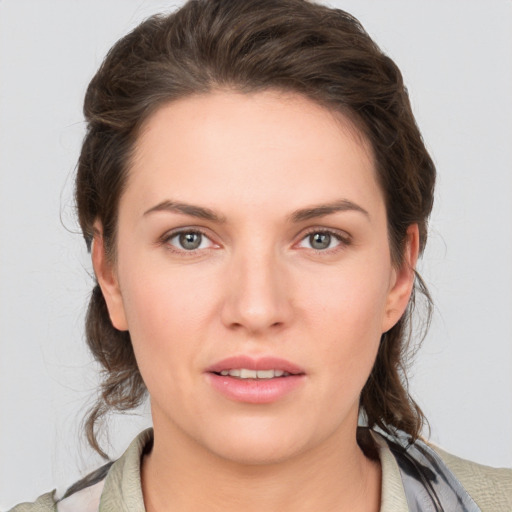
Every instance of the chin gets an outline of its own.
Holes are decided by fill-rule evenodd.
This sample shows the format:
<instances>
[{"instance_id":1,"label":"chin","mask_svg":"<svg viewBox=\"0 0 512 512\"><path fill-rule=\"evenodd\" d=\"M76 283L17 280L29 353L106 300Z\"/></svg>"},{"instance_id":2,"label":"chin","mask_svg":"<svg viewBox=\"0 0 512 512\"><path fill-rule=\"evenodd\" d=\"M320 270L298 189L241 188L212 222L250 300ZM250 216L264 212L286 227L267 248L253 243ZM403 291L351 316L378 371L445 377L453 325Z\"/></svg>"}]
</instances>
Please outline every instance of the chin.
<instances>
[{"instance_id":1,"label":"chin","mask_svg":"<svg viewBox=\"0 0 512 512\"><path fill-rule=\"evenodd\" d=\"M227 461L241 465L254 466L274 464L280 463L298 456L315 443L314 439L305 435L307 429L303 429L298 426L291 428L289 421L283 422L268 421L268 418L258 421L253 418L249 421L239 421L234 425L222 425L216 433L213 429L209 430L205 445L211 453Z\"/></svg>"}]
</instances>

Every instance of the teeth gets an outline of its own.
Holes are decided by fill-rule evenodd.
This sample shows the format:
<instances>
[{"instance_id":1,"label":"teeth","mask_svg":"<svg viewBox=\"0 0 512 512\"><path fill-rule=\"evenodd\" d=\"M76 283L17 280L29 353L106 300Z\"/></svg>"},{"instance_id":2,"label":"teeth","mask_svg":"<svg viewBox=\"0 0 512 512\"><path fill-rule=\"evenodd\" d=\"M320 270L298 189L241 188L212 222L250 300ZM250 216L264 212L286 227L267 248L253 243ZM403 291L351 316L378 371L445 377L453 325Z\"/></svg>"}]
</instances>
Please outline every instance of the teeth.
<instances>
[{"instance_id":1,"label":"teeth","mask_svg":"<svg viewBox=\"0 0 512 512\"><path fill-rule=\"evenodd\" d=\"M276 377L289 376L290 374L282 370L276 370L272 369L266 370L252 370L243 368L239 369L222 370L219 375L226 376L237 377L243 379L270 379Z\"/></svg>"},{"instance_id":2,"label":"teeth","mask_svg":"<svg viewBox=\"0 0 512 512\"><path fill-rule=\"evenodd\" d=\"M244 379L249 378L257 378L257 371L254 370L242 369L240 371L240 378Z\"/></svg>"}]
</instances>

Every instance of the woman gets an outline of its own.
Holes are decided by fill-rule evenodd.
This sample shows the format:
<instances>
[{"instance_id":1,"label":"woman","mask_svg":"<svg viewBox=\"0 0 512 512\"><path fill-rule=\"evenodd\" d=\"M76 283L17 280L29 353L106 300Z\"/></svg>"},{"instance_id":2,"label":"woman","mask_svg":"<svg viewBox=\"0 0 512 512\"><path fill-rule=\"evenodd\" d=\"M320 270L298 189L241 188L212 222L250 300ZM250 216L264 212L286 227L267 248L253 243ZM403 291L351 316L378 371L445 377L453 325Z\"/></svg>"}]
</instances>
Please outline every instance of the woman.
<instances>
[{"instance_id":1,"label":"woman","mask_svg":"<svg viewBox=\"0 0 512 512\"><path fill-rule=\"evenodd\" d=\"M88 344L105 371L101 399L88 417L87 430L91 445L101 452L96 436L97 424L109 409L130 410L149 393L155 430L141 433L122 458L73 486L61 500L46 494L34 505L20 505L20 510L186 510L250 508L282 510L508 510L511 505L511 473L475 465L431 448L418 439L424 417L405 389L401 371L415 289L426 292L413 268L426 243L426 223L431 210L435 171L415 124L400 73L349 14L296 0L191 2L169 17L151 18L115 45L90 85L84 102L88 129L79 161L76 194L80 223L91 254L98 283L92 295L87 322ZM370 429L356 430L361 415Z\"/></svg>"}]
</instances>

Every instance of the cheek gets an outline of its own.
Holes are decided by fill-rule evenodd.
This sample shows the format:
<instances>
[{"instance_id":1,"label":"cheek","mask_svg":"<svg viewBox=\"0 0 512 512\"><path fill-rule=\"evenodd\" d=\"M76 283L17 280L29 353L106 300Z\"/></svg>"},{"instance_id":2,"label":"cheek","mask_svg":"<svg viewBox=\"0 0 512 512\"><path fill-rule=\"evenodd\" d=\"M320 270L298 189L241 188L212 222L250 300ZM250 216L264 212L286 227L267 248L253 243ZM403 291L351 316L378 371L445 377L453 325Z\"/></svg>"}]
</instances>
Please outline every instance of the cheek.
<instances>
[{"instance_id":1,"label":"cheek","mask_svg":"<svg viewBox=\"0 0 512 512\"><path fill-rule=\"evenodd\" d=\"M199 269L178 269L152 261L141 262L127 261L125 266L130 272L121 272L121 286L123 301L129 329L136 357L142 373L152 372L158 368L164 367L164 374L172 371L176 373L195 364L194 354L198 353L197 347L206 334L209 319L217 314L218 307L215 301L218 296L218 290L211 275L207 278Z\"/></svg>"},{"instance_id":2,"label":"cheek","mask_svg":"<svg viewBox=\"0 0 512 512\"><path fill-rule=\"evenodd\" d=\"M327 325L337 329L340 336L357 337L364 339L369 335L377 333L380 337L382 320L385 314L390 283L391 272L391 266L370 260L359 262L355 265L348 265L344 268L335 268L325 274L319 273L311 275L309 281L304 281L301 292L308 309L316 316L319 323L323 320Z\"/></svg>"},{"instance_id":3,"label":"cheek","mask_svg":"<svg viewBox=\"0 0 512 512\"><path fill-rule=\"evenodd\" d=\"M165 281L149 279L138 275L139 280L126 283L124 298L128 326L137 364L152 400L159 403L163 397L172 396L169 407L178 407L180 402L176 397L182 397L185 401L190 399L191 386L189 382L190 368L194 366L194 337L190 337L190 331L197 323L196 310L191 307L186 295L165 285ZM185 336L188 329L189 337Z\"/></svg>"},{"instance_id":4,"label":"cheek","mask_svg":"<svg viewBox=\"0 0 512 512\"><path fill-rule=\"evenodd\" d=\"M308 321L312 336L317 332L315 348L316 356L330 369L329 374L339 381L342 387L362 387L371 370L379 347L382 331L382 320L385 316L388 286L389 266L374 263L372 264L353 266L344 270L337 269L322 279L317 275L308 282L304 282L303 293L309 297L305 303L304 314Z\"/></svg>"}]
</instances>

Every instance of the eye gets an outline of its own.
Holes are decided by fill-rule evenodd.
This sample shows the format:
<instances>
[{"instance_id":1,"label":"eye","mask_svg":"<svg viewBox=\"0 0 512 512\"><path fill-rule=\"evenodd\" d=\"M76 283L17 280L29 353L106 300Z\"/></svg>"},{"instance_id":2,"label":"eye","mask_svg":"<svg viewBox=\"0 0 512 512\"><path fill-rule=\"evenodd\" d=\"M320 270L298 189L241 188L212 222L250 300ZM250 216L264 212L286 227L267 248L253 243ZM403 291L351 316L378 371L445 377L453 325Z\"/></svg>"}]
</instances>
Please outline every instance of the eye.
<instances>
[{"instance_id":1,"label":"eye","mask_svg":"<svg viewBox=\"0 0 512 512\"><path fill-rule=\"evenodd\" d=\"M307 234L299 243L299 247L313 249L317 251L323 251L331 249L334 249L343 244L348 245L349 241L347 237L344 237L337 233L327 230L315 230Z\"/></svg>"},{"instance_id":2,"label":"eye","mask_svg":"<svg viewBox=\"0 0 512 512\"><path fill-rule=\"evenodd\" d=\"M189 230L185 231L182 231L172 234L165 239L166 243L179 250L186 251L193 251L213 247L213 242L202 232L194 230Z\"/></svg>"}]
</instances>

